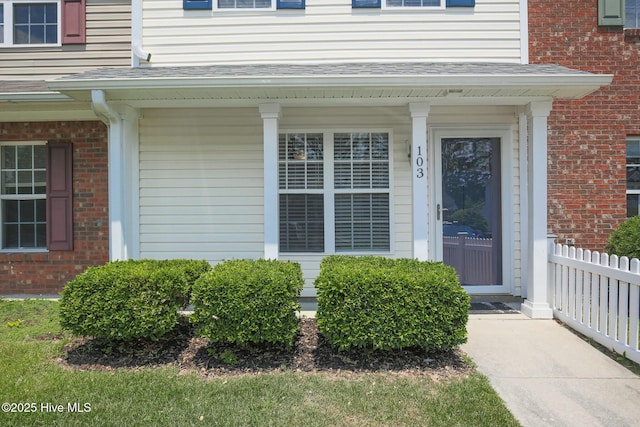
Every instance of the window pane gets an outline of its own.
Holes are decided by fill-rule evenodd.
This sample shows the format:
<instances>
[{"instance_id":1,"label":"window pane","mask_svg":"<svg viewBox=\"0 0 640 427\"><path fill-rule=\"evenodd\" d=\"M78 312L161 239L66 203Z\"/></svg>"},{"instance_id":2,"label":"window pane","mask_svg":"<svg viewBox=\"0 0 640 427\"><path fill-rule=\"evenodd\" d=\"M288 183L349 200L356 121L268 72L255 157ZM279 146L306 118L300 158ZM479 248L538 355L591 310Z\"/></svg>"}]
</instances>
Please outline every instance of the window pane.
<instances>
[{"instance_id":1,"label":"window pane","mask_svg":"<svg viewBox=\"0 0 640 427\"><path fill-rule=\"evenodd\" d=\"M29 5L24 4L26 5L14 5L14 22L17 24L28 24L29 22Z\"/></svg>"},{"instance_id":2,"label":"window pane","mask_svg":"<svg viewBox=\"0 0 640 427\"><path fill-rule=\"evenodd\" d=\"M1 3L0 6L0 43L4 43L4 7Z\"/></svg>"},{"instance_id":3,"label":"window pane","mask_svg":"<svg viewBox=\"0 0 640 427\"><path fill-rule=\"evenodd\" d=\"M36 237L35 228L35 224L21 224L19 227L19 246L25 248L31 248L35 247L35 235Z\"/></svg>"},{"instance_id":4,"label":"window pane","mask_svg":"<svg viewBox=\"0 0 640 427\"><path fill-rule=\"evenodd\" d=\"M33 24L34 23L44 23L45 21L45 5L43 4L34 4L34 5L27 6L30 7L30 13L29 22Z\"/></svg>"},{"instance_id":5,"label":"window pane","mask_svg":"<svg viewBox=\"0 0 640 427\"><path fill-rule=\"evenodd\" d=\"M286 252L320 252L324 251L324 198L322 194L280 194L280 250Z\"/></svg>"},{"instance_id":6,"label":"window pane","mask_svg":"<svg viewBox=\"0 0 640 427\"><path fill-rule=\"evenodd\" d=\"M350 188L357 189L388 188L389 178L389 143L388 134L374 134L358 133L356 134L336 134L334 141L335 150L334 155L335 162L334 169L334 186L337 190Z\"/></svg>"},{"instance_id":7,"label":"window pane","mask_svg":"<svg viewBox=\"0 0 640 427\"><path fill-rule=\"evenodd\" d=\"M17 24L14 28L14 44L28 44L29 42L28 27L26 26L17 26Z\"/></svg>"},{"instance_id":8,"label":"window pane","mask_svg":"<svg viewBox=\"0 0 640 427\"><path fill-rule=\"evenodd\" d=\"M625 0L625 28L640 28L640 0Z\"/></svg>"},{"instance_id":9,"label":"window pane","mask_svg":"<svg viewBox=\"0 0 640 427\"><path fill-rule=\"evenodd\" d=\"M46 246L46 224L45 224L40 223L36 224L36 247L45 248Z\"/></svg>"},{"instance_id":10,"label":"window pane","mask_svg":"<svg viewBox=\"0 0 640 427\"><path fill-rule=\"evenodd\" d=\"M638 194L627 194L627 217L631 217L636 216L640 214L639 206L640 202L640 195Z\"/></svg>"},{"instance_id":11,"label":"window pane","mask_svg":"<svg viewBox=\"0 0 640 427\"><path fill-rule=\"evenodd\" d=\"M17 223L19 219L19 201L13 200L4 200L3 203L3 222L8 223Z\"/></svg>"},{"instance_id":12,"label":"window pane","mask_svg":"<svg viewBox=\"0 0 640 427\"><path fill-rule=\"evenodd\" d=\"M324 185L323 145L322 138L322 134L282 134L279 138L279 189L322 189Z\"/></svg>"},{"instance_id":13,"label":"window pane","mask_svg":"<svg viewBox=\"0 0 640 427\"><path fill-rule=\"evenodd\" d=\"M18 169L31 169L33 164L33 153L32 146L22 145L17 147Z\"/></svg>"},{"instance_id":14,"label":"window pane","mask_svg":"<svg viewBox=\"0 0 640 427\"><path fill-rule=\"evenodd\" d=\"M35 209L36 207L35 218L36 222L42 223L46 223L46 200L44 199L39 199L35 201Z\"/></svg>"},{"instance_id":15,"label":"window pane","mask_svg":"<svg viewBox=\"0 0 640 427\"><path fill-rule=\"evenodd\" d=\"M335 199L335 209L336 251L343 251L389 250L390 246L389 223L389 194L336 194Z\"/></svg>"},{"instance_id":16,"label":"window pane","mask_svg":"<svg viewBox=\"0 0 640 427\"><path fill-rule=\"evenodd\" d=\"M14 169L16 166L16 154L17 146L2 146L2 169Z\"/></svg>"},{"instance_id":17,"label":"window pane","mask_svg":"<svg viewBox=\"0 0 640 427\"><path fill-rule=\"evenodd\" d=\"M45 43L53 44L57 43L57 27L58 26L50 24L46 26L45 35Z\"/></svg>"},{"instance_id":18,"label":"window pane","mask_svg":"<svg viewBox=\"0 0 640 427\"><path fill-rule=\"evenodd\" d=\"M34 174L34 181L33 194L45 194L46 192L46 173L43 169L43 171L35 171Z\"/></svg>"},{"instance_id":19,"label":"window pane","mask_svg":"<svg viewBox=\"0 0 640 427\"><path fill-rule=\"evenodd\" d=\"M32 171L18 171L18 194L33 194L32 179Z\"/></svg>"},{"instance_id":20,"label":"window pane","mask_svg":"<svg viewBox=\"0 0 640 427\"><path fill-rule=\"evenodd\" d=\"M36 145L33 147L34 157L34 168L41 169L45 169L46 167L47 148L46 145Z\"/></svg>"},{"instance_id":21,"label":"window pane","mask_svg":"<svg viewBox=\"0 0 640 427\"><path fill-rule=\"evenodd\" d=\"M17 194L16 175L15 171L4 171L2 175L2 194Z\"/></svg>"},{"instance_id":22,"label":"window pane","mask_svg":"<svg viewBox=\"0 0 640 427\"><path fill-rule=\"evenodd\" d=\"M45 42L45 29L44 25L33 25L29 28L31 28L30 38L29 40L30 44L41 44Z\"/></svg>"},{"instance_id":23,"label":"window pane","mask_svg":"<svg viewBox=\"0 0 640 427\"><path fill-rule=\"evenodd\" d=\"M385 134L372 134L372 158L375 160L385 160L389 159L389 147L388 134L384 133Z\"/></svg>"},{"instance_id":24,"label":"window pane","mask_svg":"<svg viewBox=\"0 0 640 427\"><path fill-rule=\"evenodd\" d=\"M20 222L25 223L33 223L35 220L35 200L23 200L18 203L20 203L19 213L20 217Z\"/></svg>"},{"instance_id":25,"label":"window pane","mask_svg":"<svg viewBox=\"0 0 640 427\"><path fill-rule=\"evenodd\" d=\"M18 237L19 233L18 232L18 224L4 224L3 231L3 248L18 248L19 246L18 241L19 243Z\"/></svg>"}]
</instances>

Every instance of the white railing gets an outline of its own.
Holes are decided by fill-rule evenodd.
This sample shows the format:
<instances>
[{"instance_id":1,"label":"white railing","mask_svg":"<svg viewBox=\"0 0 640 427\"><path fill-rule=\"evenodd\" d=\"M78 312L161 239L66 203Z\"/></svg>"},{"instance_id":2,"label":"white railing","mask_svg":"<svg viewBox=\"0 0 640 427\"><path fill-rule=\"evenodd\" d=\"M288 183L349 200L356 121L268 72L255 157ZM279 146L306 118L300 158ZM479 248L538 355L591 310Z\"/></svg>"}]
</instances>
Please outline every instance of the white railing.
<instances>
[{"instance_id":1,"label":"white railing","mask_svg":"<svg viewBox=\"0 0 640 427\"><path fill-rule=\"evenodd\" d=\"M640 363L639 335L640 311L640 260L594 252L558 244L550 246L549 256L550 268L550 296L555 317L572 328L635 362Z\"/></svg>"}]
</instances>

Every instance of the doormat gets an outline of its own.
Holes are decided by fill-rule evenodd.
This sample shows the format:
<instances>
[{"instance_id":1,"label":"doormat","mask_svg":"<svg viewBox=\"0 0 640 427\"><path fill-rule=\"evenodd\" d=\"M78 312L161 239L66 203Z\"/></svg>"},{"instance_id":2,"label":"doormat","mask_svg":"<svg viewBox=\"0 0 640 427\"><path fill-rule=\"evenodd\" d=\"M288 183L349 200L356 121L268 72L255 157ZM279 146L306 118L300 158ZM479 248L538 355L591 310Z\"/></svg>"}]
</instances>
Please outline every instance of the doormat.
<instances>
[{"instance_id":1,"label":"doormat","mask_svg":"<svg viewBox=\"0 0 640 427\"><path fill-rule=\"evenodd\" d=\"M506 304L501 302L471 302L470 314L509 314L520 313L519 309L517 309Z\"/></svg>"}]
</instances>

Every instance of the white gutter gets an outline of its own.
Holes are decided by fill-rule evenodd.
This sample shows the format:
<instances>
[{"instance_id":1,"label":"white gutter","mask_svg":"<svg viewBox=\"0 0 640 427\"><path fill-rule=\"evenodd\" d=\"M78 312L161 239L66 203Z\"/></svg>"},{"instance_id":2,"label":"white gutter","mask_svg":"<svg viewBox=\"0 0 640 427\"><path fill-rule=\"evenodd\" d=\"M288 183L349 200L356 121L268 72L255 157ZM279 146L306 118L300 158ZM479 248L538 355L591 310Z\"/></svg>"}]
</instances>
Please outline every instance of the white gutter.
<instances>
[{"instance_id":1,"label":"white gutter","mask_svg":"<svg viewBox=\"0 0 640 427\"><path fill-rule=\"evenodd\" d=\"M104 91L95 89L91 91L92 108L95 113L108 127L108 183L109 205L109 252L111 261L126 259L126 253L124 227L124 204L123 200L124 188L122 164L123 166L123 121L120 115L107 103Z\"/></svg>"},{"instance_id":2,"label":"white gutter","mask_svg":"<svg viewBox=\"0 0 640 427\"><path fill-rule=\"evenodd\" d=\"M49 102L70 101L74 101L71 97L59 93L51 92L23 92L18 93L4 93L0 94L0 102Z\"/></svg>"},{"instance_id":3,"label":"white gutter","mask_svg":"<svg viewBox=\"0 0 640 427\"><path fill-rule=\"evenodd\" d=\"M105 89L140 89L209 88L274 87L278 88L293 87L321 88L326 87L424 87L466 88L479 87L520 87L524 86L537 87L564 86L601 86L610 84L613 78L611 74L585 74L504 74L492 74L482 75L476 74L412 76L402 75L387 75L365 76L360 75L318 76L280 76L260 77L256 76L236 77L199 77L195 76L181 77L149 77L102 79L67 79L47 82L51 90L87 90L99 87Z\"/></svg>"}]
</instances>

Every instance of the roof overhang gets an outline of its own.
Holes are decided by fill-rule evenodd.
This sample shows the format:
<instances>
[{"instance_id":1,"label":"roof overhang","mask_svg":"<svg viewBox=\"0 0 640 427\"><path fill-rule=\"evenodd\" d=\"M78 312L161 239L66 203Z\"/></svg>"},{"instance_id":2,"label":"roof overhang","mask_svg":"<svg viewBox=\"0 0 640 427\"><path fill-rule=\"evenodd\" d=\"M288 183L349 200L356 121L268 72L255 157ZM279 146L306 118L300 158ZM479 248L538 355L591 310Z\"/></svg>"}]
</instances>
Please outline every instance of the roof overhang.
<instances>
[{"instance_id":1,"label":"roof overhang","mask_svg":"<svg viewBox=\"0 0 640 427\"><path fill-rule=\"evenodd\" d=\"M264 102L279 102L284 105L340 105L344 104L391 105L419 101L428 101L435 105L491 104L498 105L522 105L536 100L560 98L577 99L585 96L612 82L612 75L600 75L553 65L474 63L341 63L337 64L257 64L180 67L113 68L95 70L47 82L48 89L76 101L91 102L91 90L103 90L109 102L126 104L138 108L208 106L249 106Z\"/></svg>"}]
</instances>

